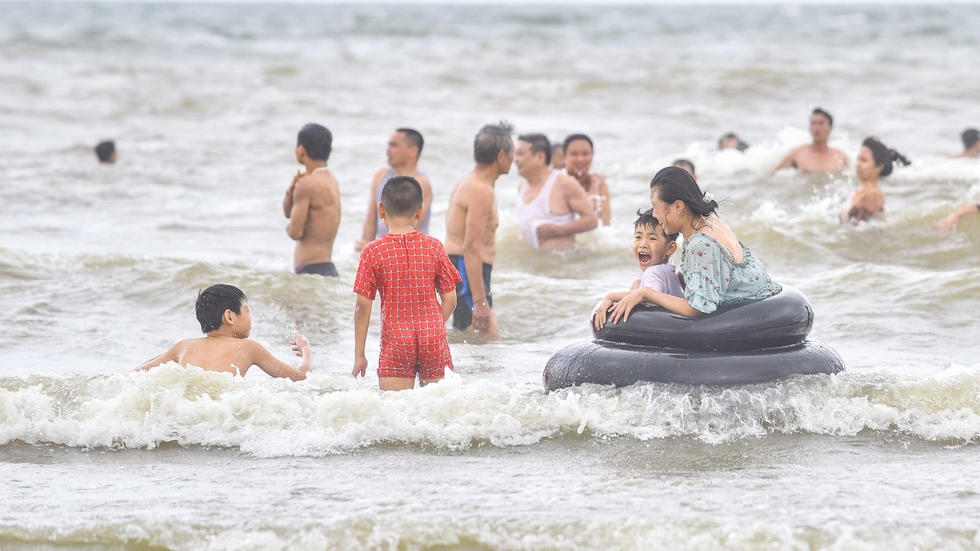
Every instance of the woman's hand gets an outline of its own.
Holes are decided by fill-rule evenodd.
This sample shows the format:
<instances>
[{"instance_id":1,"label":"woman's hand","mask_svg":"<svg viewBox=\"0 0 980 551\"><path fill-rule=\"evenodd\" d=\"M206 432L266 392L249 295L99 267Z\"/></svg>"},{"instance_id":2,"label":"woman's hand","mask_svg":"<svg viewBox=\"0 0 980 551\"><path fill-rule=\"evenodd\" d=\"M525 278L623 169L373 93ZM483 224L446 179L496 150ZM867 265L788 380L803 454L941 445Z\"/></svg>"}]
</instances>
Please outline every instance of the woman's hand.
<instances>
[{"instance_id":1,"label":"woman's hand","mask_svg":"<svg viewBox=\"0 0 980 551\"><path fill-rule=\"evenodd\" d=\"M593 320L593 324L596 330L599 331L604 327L610 309L612 308L613 302L607 295L597 304L592 313Z\"/></svg>"},{"instance_id":2,"label":"woman's hand","mask_svg":"<svg viewBox=\"0 0 980 551\"><path fill-rule=\"evenodd\" d=\"M628 321L629 315L634 308L645 301L645 295L642 288L630 293L618 302L613 308L609 320L610 323L618 323L619 320Z\"/></svg>"}]
</instances>

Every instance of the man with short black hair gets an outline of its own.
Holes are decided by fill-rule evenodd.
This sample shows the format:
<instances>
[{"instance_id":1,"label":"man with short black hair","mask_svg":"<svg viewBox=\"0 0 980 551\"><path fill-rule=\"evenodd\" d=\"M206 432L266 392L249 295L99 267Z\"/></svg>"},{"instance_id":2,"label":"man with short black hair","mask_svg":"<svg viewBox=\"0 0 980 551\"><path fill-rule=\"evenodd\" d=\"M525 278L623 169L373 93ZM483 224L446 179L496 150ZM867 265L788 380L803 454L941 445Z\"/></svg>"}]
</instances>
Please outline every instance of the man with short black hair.
<instances>
[{"instance_id":1,"label":"man with short black hair","mask_svg":"<svg viewBox=\"0 0 980 551\"><path fill-rule=\"evenodd\" d=\"M114 164L117 159L117 155L115 145L113 141L102 141L94 149L96 155L100 162L104 164Z\"/></svg>"},{"instance_id":2,"label":"man with short black hair","mask_svg":"<svg viewBox=\"0 0 980 551\"><path fill-rule=\"evenodd\" d=\"M552 148L547 138L542 134L526 134L519 136L514 161L522 178L519 184L515 212L516 221L524 241L533 248L547 250L571 248L575 246L575 235L597 228L598 218L582 186L570 176L549 167Z\"/></svg>"},{"instance_id":3,"label":"man with short black hair","mask_svg":"<svg viewBox=\"0 0 980 551\"><path fill-rule=\"evenodd\" d=\"M849 165L846 154L842 151L828 147L829 135L833 129L833 118L829 113L818 107L813 110L810 119L810 132L814 142L810 145L802 146L793 149L773 171L791 167L795 168L802 173L816 173L820 172L837 173Z\"/></svg>"},{"instance_id":4,"label":"man with short black hair","mask_svg":"<svg viewBox=\"0 0 980 551\"><path fill-rule=\"evenodd\" d=\"M964 151L960 154L953 157L957 158L973 158L980 157L980 131L974 128L970 128L963 131L961 137L964 147Z\"/></svg>"},{"instance_id":5,"label":"man with short black hair","mask_svg":"<svg viewBox=\"0 0 980 551\"><path fill-rule=\"evenodd\" d=\"M332 151L332 135L328 129L320 125L311 123L304 126L298 134L296 150L296 160L305 167L306 172L298 171L287 191L283 203L284 214L290 221L287 226L287 235L297 242L294 254L294 269L297 274L312 274L335 277L339 275L332 261L332 249L340 221L341 209L338 183L327 167L327 162Z\"/></svg>"},{"instance_id":6,"label":"man with short black hair","mask_svg":"<svg viewBox=\"0 0 980 551\"><path fill-rule=\"evenodd\" d=\"M430 180L426 175L418 170L418 163L424 143L421 133L411 128L399 128L391 136L388 141L386 153L389 167L378 170L374 176L369 193L369 204L361 238L356 244L356 248L359 252L367 243L386 234L388 230L379 217L377 209L378 200L389 180L397 176L410 176L416 179L422 187L424 202L423 216L417 230L423 233L429 234L429 224L433 194Z\"/></svg>"},{"instance_id":7,"label":"man with short black hair","mask_svg":"<svg viewBox=\"0 0 980 551\"><path fill-rule=\"evenodd\" d=\"M463 281L457 285L457 303L453 316L453 325L458 329L470 331L491 338L498 338L495 316L491 309L490 277L496 252L495 233L499 221L494 186L498 177L509 172L514 158L513 128L509 123L487 124L477 133L474 142L474 159L477 165L458 182L451 193L446 218L446 248Z\"/></svg>"}]
</instances>

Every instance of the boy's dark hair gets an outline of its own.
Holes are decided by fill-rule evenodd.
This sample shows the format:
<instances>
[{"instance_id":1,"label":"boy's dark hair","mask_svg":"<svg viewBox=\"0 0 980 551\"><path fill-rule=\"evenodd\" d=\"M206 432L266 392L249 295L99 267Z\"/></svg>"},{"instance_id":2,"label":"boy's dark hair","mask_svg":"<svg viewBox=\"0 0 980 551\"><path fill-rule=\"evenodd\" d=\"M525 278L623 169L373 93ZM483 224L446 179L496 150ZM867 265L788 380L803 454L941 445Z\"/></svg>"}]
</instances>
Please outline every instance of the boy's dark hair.
<instances>
[{"instance_id":1,"label":"boy's dark hair","mask_svg":"<svg viewBox=\"0 0 980 551\"><path fill-rule=\"evenodd\" d=\"M397 176L388 180L383 189L380 200L387 214L397 216L409 216L416 213L423 203L423 194L421 186L415 178L408 176Z\"/></svg>"},{"instance_id":2,"label":"boy's dark hair","mask_svg":"<svg viewBox=\"0 0 980 551\"><path fill-rule=\"evenodd\" d=\"M201 325L202 332L207 333L219 329L222 325L225 311L230 310L236 314L241 314L241 307L246 298L245 294L236 287L224 284L215 284L199 292L195 305L196 315Z\"/></svg>"},{"instance_id":3,"label":"boy's dark hair","mask_svg":"<svg viewBox=\"0 0 980 551\"><path fill-rule=\"evenodd\" d=\"M543 153L545 154L545 164L550 166L552 154L552 147L547 137L542 134L537 133L533 134L525 134L518 136L518 140L530 144L532 154Z\"/></svg>"},{"instance_id":4,"label":"boy's dark hair","mask_svg":"<svg viewBox=\"0 0 980 551\"><path fill-rule=\"evenodd\" d=\"M821 108L818 107L813 110L811 114L811 119L813 115L818 115L818 114L823 116L827 119L830 126L833 126L833 117L827 112Z\"/></svg>"},{"instance_id":5,"label":"boy's dark hair","mask_svg":"<svg viewBox=\"0 0 980 551\"><path fill-rule=\"evenodd\" d=\"M322 161L328 160L332 150L332 134L328 129L321 125L313 123L309 123L302 128L298 134L297 141L297 145L302 145L311 159Z\"/></svg>"},{"instance_id":6,"label":"boy's dark hair","mask_svg":"<svg viewBox=\"0 0 980 551\"><path fill-rule=\"evenodd\" d=\"M964 149L969 149L973 147L980 139L980 131L973 128L971 128L964 131L961 136L964 145Z\"/></svg>"},{"instance_id":7,"label":"boy's dark hair","mask_svg":"<svg viewBox=\"0 0 980 551\"><path fill-rule=\"evenodd\" d=\"M422 134L416 130L408 128L399 128L395 131L402 133L410 144L418 148L418 157L420 157L423 148L424 142Z\"/></svg>"},{"instance_id":8,"label":"boy's dark hair","mask_svg":"<svg viewBox=\"0 0 980 551\"><path fill-rule=\"evenodd\" d=\"M653 214L653 210L650 209L645 211L638 210L637 213L638 217L634 223L634 230L641 226L650 226L655 229L660 226L659 221ZM679 234L675 232L671 234L665 234L666 240L669 242L675 242Z\"/></svg>"},{"instance_id":9,"label":"boy's dark hair","mask_svg":"<svg viewBox=\"0 0 980 551\"><path fill-rule=\"evenodd\" d=\"M488 124L482 127L474 138L474 159L477 164L484 165L492 165L496 162L500 152L504 152L509 153L513 147L511 136L514 130L513 126L504 120L496 124Z\"/></svg>"},{"instance_id":10,"label":"boy's dark hair","mask_svg":"<svg viewBox=\"0 0 980 551\"><path fill-rule=\"evenodd\" d=\"M661 169L650 182L650 190L657 190L660 200L668 204L681 200L695 216L707 216L716 212L718 204L712 197L705 194L700 188L692 175L686 169L671 166Z\"/></svg>"},{"instance_id":11,"label":"boy's dark hair","mask_svg":"<svg viewBox=\"0 0 980 551\"><path fill-rule=\"evenodd\" d=\"M581 134L572 134L565 138L563 144L563 152L567 152L567 149L570 144L571 143L577 140L582 140L586 141L590 145L590 149L594 151L594 146L592 141L587 135Z\"/></svg>"},{"instance_id":12,"label":"boy's dark hair","mask_svg":"<svg viewBox=\"0 0 980 551\"><path fill-rule=\"evenodd\" d=\"M97 156L100 162L104 163L108 162L115 151L115 145L113 141L102 141L94 149Z\"/></svg>"},{"instance_id":13,"label":"boy's dark hair","mask_svg":"<svg viewBox=\"0 0 980 551\"><path fill-rule=\"evenodd\" d=\"M681 158L683 159L678 159L673 162L671 166L678 166L682 168L686 168L692 175L696 174L695 165L689 160ZM687 166L681 166L685 164Z\"/></svg>"}]
</instances>

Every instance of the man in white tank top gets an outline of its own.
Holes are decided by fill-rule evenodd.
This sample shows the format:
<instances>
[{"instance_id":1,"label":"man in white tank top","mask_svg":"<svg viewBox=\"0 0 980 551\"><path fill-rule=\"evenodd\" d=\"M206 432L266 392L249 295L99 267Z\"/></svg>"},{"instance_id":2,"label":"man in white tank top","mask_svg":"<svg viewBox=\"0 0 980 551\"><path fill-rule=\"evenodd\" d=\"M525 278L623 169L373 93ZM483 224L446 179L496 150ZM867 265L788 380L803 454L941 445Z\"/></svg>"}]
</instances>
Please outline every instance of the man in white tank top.
<instances>
[{"instance_id":1,"label":"man in white tank top","mask_svg":"<svg viewBox=\"0 0 980 551\"><path fill-rule=\"evenodd\" d=\"M519 135L514 160L522 179L519 185L515 209L515 217L523 239L529 246L538 249L568 249L574 247L576 234L592 230L598 226L598 218L581 185L570 176L559 171L550 169L551 155L551 145L543 134Z\"/></svg>"}]
</instances>

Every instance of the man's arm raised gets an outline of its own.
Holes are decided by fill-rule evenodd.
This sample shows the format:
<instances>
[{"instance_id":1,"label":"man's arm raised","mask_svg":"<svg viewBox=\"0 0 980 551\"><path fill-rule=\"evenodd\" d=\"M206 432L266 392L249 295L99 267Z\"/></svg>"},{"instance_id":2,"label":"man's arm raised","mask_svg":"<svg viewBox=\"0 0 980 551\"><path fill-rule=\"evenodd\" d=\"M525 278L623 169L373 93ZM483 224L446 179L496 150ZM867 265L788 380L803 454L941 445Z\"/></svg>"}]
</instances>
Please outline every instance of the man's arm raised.
<instances>
[{"instance_id":1,"label":"man's arm raised","mask_svg":"<svg viewBox=\"0 0 980 551\"><path fill-rule=\"evenodd\" d=\"M464 267L466 271L473 302L473 313L472 326L474 330L486 332L491 328L492 318L492 313L489 307L483 282L483 251L484 235L494 203L493 188L474 188L468 191L463 246Z\"/></svg>"},{"instance_id":2,"label":"man's arm raised","mask_svg":"<svg viewBox=\"0 0 980 551\"><path fill-rule=\"evenodd\" d=\"M556 183L568 206L569 210L577 214L578 218L565 224L543 224L537 229L539 240L548 239L585 232L597 228L599 220L583 188L571 177L562 175Z\"/></svg>"},{"instance_id":3,"label":"man's arm raised","mask_svg":"<svg viewBox=\"0 0 980 551\"><path fill-rule=\"evenodd\" d=\"M312 196L311 183L301 179L297 184L293 196L293 203L289 218L290 218L286 231L290 238L294 240L300 240L303 236L306 221Z\"/></svg>"}]
</instances>

